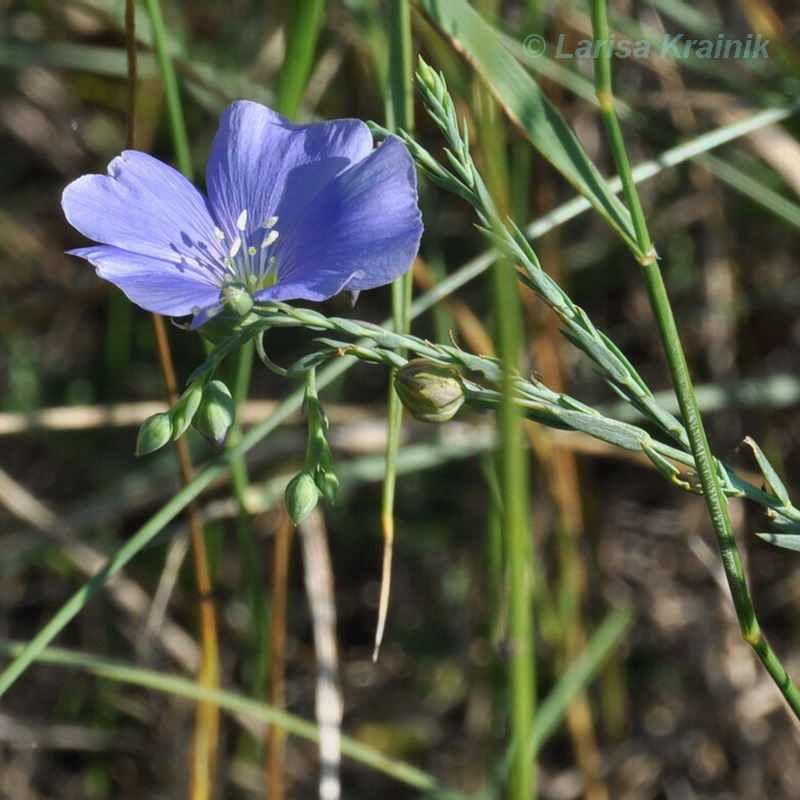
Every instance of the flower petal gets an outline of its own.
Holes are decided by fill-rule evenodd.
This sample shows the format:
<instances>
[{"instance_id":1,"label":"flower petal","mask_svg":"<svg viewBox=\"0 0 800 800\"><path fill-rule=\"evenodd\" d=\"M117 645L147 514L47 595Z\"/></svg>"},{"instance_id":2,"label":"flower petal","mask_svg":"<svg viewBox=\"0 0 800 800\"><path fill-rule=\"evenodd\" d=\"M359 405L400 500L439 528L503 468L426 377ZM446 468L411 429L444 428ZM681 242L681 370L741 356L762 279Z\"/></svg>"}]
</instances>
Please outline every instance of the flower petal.
<instances>
[{"instance_id":1,"label":"flower petal","mask_svg":"<svg viewBox=\"0 0 800 800\"><path fill-rule=\"evenodd\" d=\"M343 119L305 125L294 125L281 115L262 105L248 101L239 101L232 104L223 115L212 148L207 167L207 186L210 203L220 228L232 237L237 237L236 224L243 210L248 212L246 233L250 234L271 217L278 217L274 228L282 233L290 228L312 199L337 175L368 156L372 149L372 137L364 122L352 119Z\"/></svg>"},{"instance_id":2,"label":"flower petal","mask_svg":"<svg viewBox=\"0 0 800 800\"><path fill-rule=\"evenodd\" d=\"M204 281L192 272L184 270L179 265L115 247L99 245L70 251L70 253L84 258L94 265L99 276L117 285L131 301L148 311L169 316L182 316L191 314L196 307L204 308L217 302L220 294L219 286L212 282Z\"/></svg>"},{"instance_id":3,"label":"flower petal","mask_svg":"<svg viewBox=\"0 0 800 800\"><path fill-rule=\"evenodd\" d=\"M423 228L417 203L416 174L413 161L406 147L396 137L390 137L368 157L333 180L315 199L291 230L275 244L278 277L276 284L258 293L257 298L323 300L343 290L354 291L372 288L389 283L410 268L417 253Z\"/></svg>"},{"instance_id":4,"label":"flower petal","mask_svg":"<svg viewBox=\"0 0 800 800\"><path fill-rule=\"evenodd\" d=\"M62 206L69 222L82 233L95 241L154 258L176 262L183 256L202 258L210 244L215 247L214 225L205 198L185 177L171 167L144 153L126 150L109 164L108 175L86 175L69 184L63 192Z\"/></svg>"}]
</instances>

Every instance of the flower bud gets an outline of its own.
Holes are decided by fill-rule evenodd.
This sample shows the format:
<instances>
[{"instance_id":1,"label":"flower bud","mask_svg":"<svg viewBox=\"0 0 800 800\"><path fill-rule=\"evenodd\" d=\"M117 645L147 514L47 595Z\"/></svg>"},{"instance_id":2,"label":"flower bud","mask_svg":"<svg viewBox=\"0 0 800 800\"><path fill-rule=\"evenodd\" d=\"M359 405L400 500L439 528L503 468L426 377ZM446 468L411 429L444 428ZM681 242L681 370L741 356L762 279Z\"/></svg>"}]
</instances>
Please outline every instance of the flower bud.
<instances>
[{"instance_id":1,"label":"flower bud","mask_svg":"<svg viewBox=\"0 0 800 800\"><path fill-rule=\"evenodd\" d=\"M217 452L221 450L229 430L234 423L235 415L235 405L230 392L226 385L218 380L212 380L203 389L199 407L193 419L192 424L204 437Z\"/></svg>"},{"instance_id":2,"label":"flower bud","mask_svg":"<svg viewBox=\"0 0 800 800\"><path fill-rule=\"evenodd\" d=\"M193 419L199 407L202 397L202 388L199 381L191 384L173 407L170 413L173 428L172 435L172 439L177 439L187 430Z\"/></svg>"},{"instance_id":3,"label":"flower bud","mask_svg":"<svg viewBox=\"0 0 800 800\"><path fill-rule=\"evenodd\" d=\"M437 88L437 73L419 56L417 67L417 75L420 81L430 89L430 90L435 92Z\"/></svg>"},{"instance_id":4,"label":"flower bud","mask_svg":"<svg viewBox=\"0 0 800 800\"><path fill-rule=\"evenodd\" d=\"M464 388L458 371L452 367L441 365L425 359L416 359L409 362L397 371L394 381L394 387L402 403L415 419L425 422L444 422L452 418L464 402L465 396Z\"/></svg>"},{"instance_id":5,"label":"flower bud","mask_svg":"<svg viewBox=\"0 0 800 800\"><path fill-rule=\"evenodd\" d=\"M163 412L149 417L142 425L139 431L135 454L139 456L146 455L159 449L169 442L172 437L173 428L169 413Z\"/></svg>"},{"instance_id":6,"label":"flower bud","mask_svg":"<svg viewBox=\"0 0 800 800\"><path fill-rule=\"evenodd\" d=\"M285 501L287 510L293 522L297 525L310 514L317 504L319 496L319 491L311 474L304 471L294 477L287 486L285 492Z\"/></svg>"},{"instance_id":7,"label":"flower bud","mask_svg":"<svg viewBox=\"0 0 800 800\"><path fill-rule=\"evenodd\" d=\"M339 487L339 479L333 471L318 471L314 477L316 485L319 490L322 494L329 502L334 503L338 495Z\"/></svg>"}]
</instances>

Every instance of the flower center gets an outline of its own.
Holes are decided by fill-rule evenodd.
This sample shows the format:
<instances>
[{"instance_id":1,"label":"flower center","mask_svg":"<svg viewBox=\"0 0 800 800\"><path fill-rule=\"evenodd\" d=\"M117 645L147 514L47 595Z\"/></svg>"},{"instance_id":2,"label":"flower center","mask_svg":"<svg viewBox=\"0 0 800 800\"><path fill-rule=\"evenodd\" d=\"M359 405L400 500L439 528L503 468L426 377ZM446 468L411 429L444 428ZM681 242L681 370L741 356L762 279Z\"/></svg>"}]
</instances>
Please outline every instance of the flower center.
<instances>
[{"instance_id":1,"label":"flower center","mask_svg":"<svg viewBox=\"0 0 800 800\"><path fill-rule=\"evenodd\" d=\"M227 253L222 260L224 268L223 281L242 284L252 293L273 284L276 279L276 258L268 252L279 236L279 232L274 227L278 221L278 216L270 216L257 227L248 231L248 212L245 208L236 220L236 233L230 242L221 228L215 227L214 231L223 251Z\"/></svg>"}]
</instances>

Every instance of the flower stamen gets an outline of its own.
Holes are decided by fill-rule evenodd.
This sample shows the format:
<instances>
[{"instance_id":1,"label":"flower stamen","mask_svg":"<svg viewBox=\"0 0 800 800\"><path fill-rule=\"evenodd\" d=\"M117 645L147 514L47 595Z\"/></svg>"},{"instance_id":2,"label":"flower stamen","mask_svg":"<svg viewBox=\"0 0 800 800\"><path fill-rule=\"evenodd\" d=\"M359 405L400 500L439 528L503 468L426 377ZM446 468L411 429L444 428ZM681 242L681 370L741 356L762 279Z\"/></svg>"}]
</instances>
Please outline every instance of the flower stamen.
<instances>
[{"instance_id":1,"label":"flower stamen","mask_svg":"<svg viewBox=\"0 0 800 800\"><path fill-rule=\"evenodd\" d=\"M250 212L244 208L235 220L235 228L238 233L229 246L223 252L221 260L224 267L224 280L237 282L253 292L264 288L272 283L271 279L275 272L276 258L267 254L267 249L277 241L280 231L273 229L279 218L273 215L266 218L259 227L264 230L263 234L256 230L246 230ZM215 227L214 232L220 243L226 242L226 236L220 228Z\"/></svg>"}]
</instances>

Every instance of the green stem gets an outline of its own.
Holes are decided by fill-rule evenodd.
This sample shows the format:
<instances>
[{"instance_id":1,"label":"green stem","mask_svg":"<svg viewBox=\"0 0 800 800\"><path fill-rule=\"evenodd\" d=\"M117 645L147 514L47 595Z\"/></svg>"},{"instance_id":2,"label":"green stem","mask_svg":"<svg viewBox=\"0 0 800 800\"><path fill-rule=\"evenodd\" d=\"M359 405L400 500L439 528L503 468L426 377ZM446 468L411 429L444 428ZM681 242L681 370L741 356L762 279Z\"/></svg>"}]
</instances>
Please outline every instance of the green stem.
<instances>
[{"instance_id":1,"label":"green stem","mask_svg":"<svg viewBox=\"0 0 800 800\"><path fill-rule=\"evenodd\" d=\"M408 0L389 0L389 70L387 76L387 101L386 108L387 124L390 129L401 128L411 133L414 122L410 8ZM391 375L388 395L386 465L382 494L381 520L384 542L381 591L373 657L377 658L385 627L391 583L391 571L394 537L394 511L397 475L397 464L402 429L403 407L393 387ZM410 313L413 283L410 270L391 284L394 331L405 335L410 330Z\"/></svg>"},{"instance_id":2,"label":"green stem","mask_svg":"<svg viewBox=\"0 0 800 800\"><path fill-rule=\"evenodd\" d=\"M649 299L655 315L704 497L717 541L728 585L730 589L741 633L744 639L753 649L780 690L796 717L800 720L800 692L771 648L760 629L748 587L727 507L705 431L685 356L664 282L652 246L614 108L611 78L610 52L595 61L595 78L598 98L627 201L633 217L639 250L637 256L641 262ZM609 39L605 0L592 0L594 35L597 40Z\"/></svg>"},{"instance_id":3,"label":"green stem","mask_svg":"<svg viewBox=\"0 0 800 800\"><path fill-rule=\"evenodd\" d=\"M399 128L411 132L414 124L414 105L411 25L409 0L389 0L389 60L387 110L387 126L393 130Z\"/></svg>"},{"instance_id":4,"label":"green stem","mask_svg":"<svg viewBox=\"0 0 800 800\"><path fill-rule=\"evenodd\" d=\"M164 85L168 115L178 169L191 181L193 174L188 137L184 120L175 71L169 51L166 29L159 0L145 0L151 23L154 47Z\"/></svg>"},{"instance_id":5,"label":"green stem","mask_svg":"<svg viewBox=\"0 0 800 800\"><path fill-rule=\"evenodd\" d=\"M252 633L252 644L256 660L251 686L252 696L263 696L269 661L269 621L267 616L266 595L251 519L246 507L246 492L249 481L246 461L243 457L232 460L231 467L232 484L237 503L236 531L245 573L245 581L253 618ZM241 408L248 395L253 358L253 342L247 342L237 352L233 389L233 396L236 408ZM231 447L240 441L242 433L241 422L237 419L228 436L227 446Z\"/></svg>"},{"instance_id":6,"label":"green stem","mask_svg":"<svg viewBox=\"0 0 800 800\"><path fill-rule=\"evenodd\" d=\"M529 800L534 794L535 775L534 760L529 757L531 733L534 715L536 674L533 644L533 630L531 548L527 495L527 452L523 445L525 435L513 377L520 349L521 314L517 283L513 272L501 258L495 265L495 307L498 311L498 350L505 367L501 402L498 414L501 432L500 467L502 508L501 513L508 580L509 630L512 650L509 660L509 699L512 741L512 758L509 796L515 800Z\"/></svg>"},{"instance_id":7,"label":"green stem","mask_svg":"<svg viewBox=\"0 0 800 800\"><path fill-rule=\"evenodd\" d=\"M620 124L614 106L611 72L611 51L610 47L602 52L594 61L596 94L627 203L630 210L638 247L637 258L643 262L656 259L644 214L638 195ZM592 18L595 37L598 41L608 40L608 26L606 0L592 0Z\"/></svg>"},{"instance_id":8,"label":"green stem","mask_svg":"<svg viewBox=\"0 0 800 800\"><path fill-rule=\"evenodd\" d=\"M800 719L800 692L771 648L760 629L750 594L728 512L727 502L722 492L713 457L710 449L686 361L662 276L657 263L653 262L643 266L649 298L655 314L665 350L678 401L685 424L700 483L717 540L723 566L732 597L741 633L746 642L752 647L783 695L795 715Z\"/></svg>"},{"instance_id":9,"label":"green stem","mask_svg":"<svg viewBox=\"0 0 800 800\"><path fill-rule=\"evenodd\" d=\"M244 435L239 443L220 456L193 479L189 484L179 491L125 543L94 577L77 591L59 610L0 675L0 698L25 670L82 609L93 595L112 577L118 572L193 500L218 478L236 458L241 457L283 422L300 407L305 392L300 388L287 397L274 411L270 417L252 428ZM318 382L321 388L346 370L351 364L350 359L341 359L332 364L320 374Z\"/></svg>"},{"instance_id":10,"label":"green stem","mask_svg":"<svg viewBox=\"0 0 800 800\"><path fill-rule=\"evenodd\" d=\"M517 401L517 379L524 328L518 282L509 262L501 257L492 268L497 354L502 363L501 397L498 412L500 435L497 457L498 463L500 507L509 621L510 655L508 662L508 712L511 733L509 791L510 800L529 800L536 796L535 759L530 757L530 742L535 706L536 666L534 653L533 572L531 561L532 537L528 508L528 460L523 416ZM493 100L487 89L480 89L481 150L485 165L488 188L481 186L479 193L487 219L500 235L503 229L502 218L509 210L509 184L502 125Z\"/></svg>"}]
</instances>

